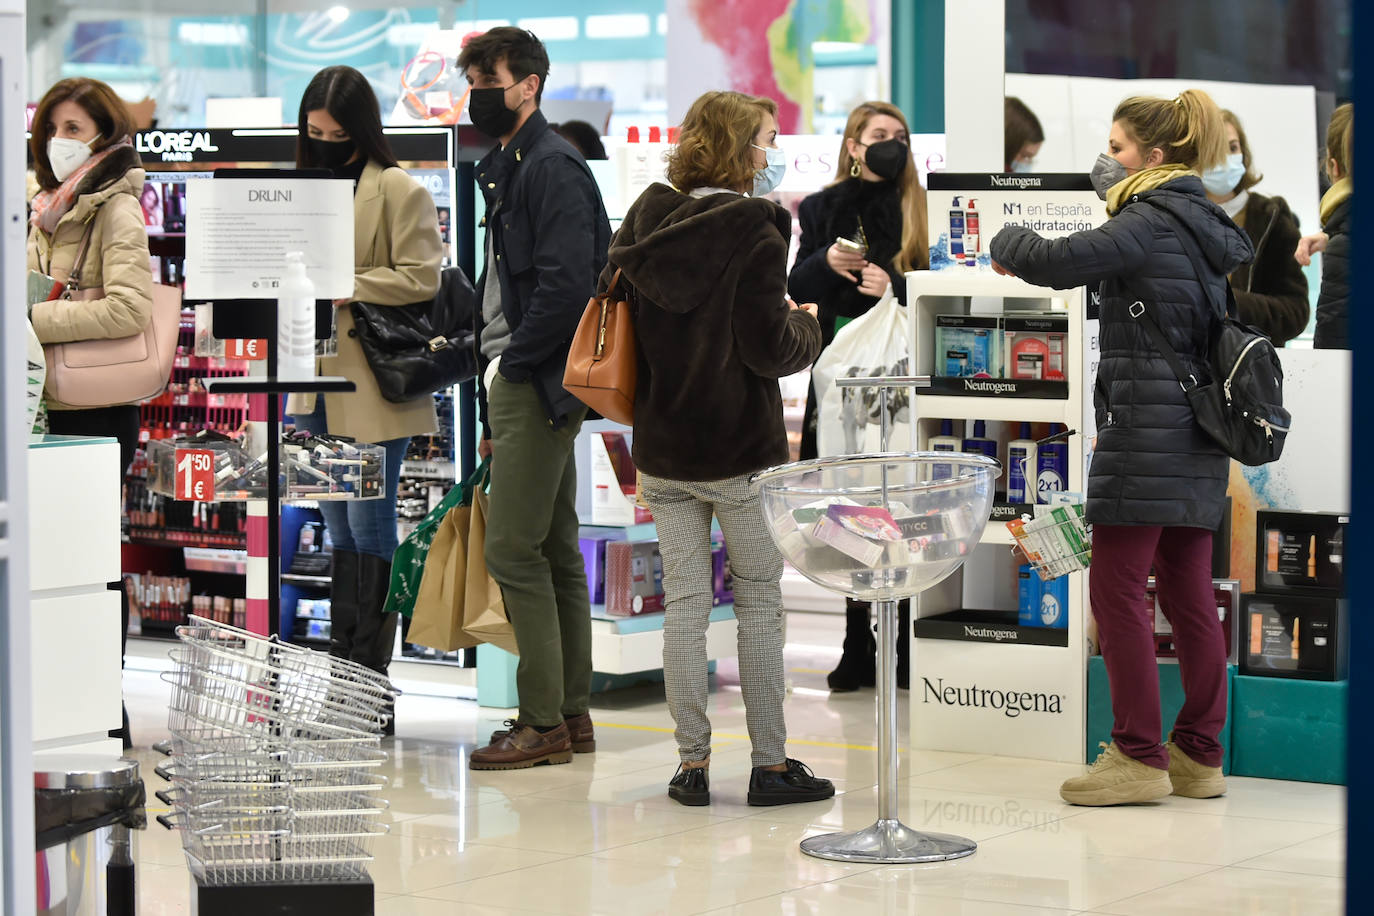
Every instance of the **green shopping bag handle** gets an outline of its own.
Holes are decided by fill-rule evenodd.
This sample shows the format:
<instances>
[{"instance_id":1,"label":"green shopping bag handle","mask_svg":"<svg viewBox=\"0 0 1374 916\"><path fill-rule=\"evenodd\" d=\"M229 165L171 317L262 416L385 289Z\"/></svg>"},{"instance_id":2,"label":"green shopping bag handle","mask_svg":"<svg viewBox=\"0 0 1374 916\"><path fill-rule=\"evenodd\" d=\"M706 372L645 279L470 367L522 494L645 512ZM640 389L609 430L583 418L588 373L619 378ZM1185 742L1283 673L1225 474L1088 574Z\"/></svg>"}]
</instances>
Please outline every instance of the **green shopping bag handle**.
<instances>
[{"instance_id":1,"label":"green shopping bag handle","mask_svg":"<svg viewBox=\"0 0 1374 916\"><path fill-rule=\"evenodd\" d=\"M486 456L477 466L471 475L459 484L462 489L461 505L471 505L474 493L478 488L485 489L489 482L490 476L491 456Z\"/></svg>"}]
</instances>

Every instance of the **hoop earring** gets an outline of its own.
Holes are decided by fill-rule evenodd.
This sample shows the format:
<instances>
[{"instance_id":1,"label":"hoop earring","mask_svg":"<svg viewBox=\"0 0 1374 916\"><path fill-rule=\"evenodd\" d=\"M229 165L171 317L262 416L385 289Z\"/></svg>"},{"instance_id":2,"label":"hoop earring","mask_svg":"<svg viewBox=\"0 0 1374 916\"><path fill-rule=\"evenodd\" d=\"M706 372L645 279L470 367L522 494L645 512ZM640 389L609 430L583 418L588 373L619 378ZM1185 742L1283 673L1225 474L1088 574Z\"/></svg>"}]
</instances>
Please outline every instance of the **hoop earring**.
<instances>
[{"instance_id":1,"label":"hoop earring","mask_svg":"<svg viewBox=\"0 0 1374 916\"><path fill-rule=\"evenodd\" d=\"M856 178L860 177L861 173L861 167L859 161L856 159L852 159L849 171L851 177Z\"/></svg>"}]
</instances>

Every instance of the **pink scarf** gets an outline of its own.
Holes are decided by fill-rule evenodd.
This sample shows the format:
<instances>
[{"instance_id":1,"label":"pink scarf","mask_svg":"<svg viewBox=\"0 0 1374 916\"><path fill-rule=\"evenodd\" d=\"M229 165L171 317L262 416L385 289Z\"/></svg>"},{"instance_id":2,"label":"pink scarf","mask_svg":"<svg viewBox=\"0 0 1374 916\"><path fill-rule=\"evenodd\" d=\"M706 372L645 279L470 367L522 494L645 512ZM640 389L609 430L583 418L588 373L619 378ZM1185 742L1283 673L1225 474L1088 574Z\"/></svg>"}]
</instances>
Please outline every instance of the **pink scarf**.
<instances>
[{"instance_id":1,"label":"pink scarf","mask_svg":"<svg viewBox=\"0 0 1374 916\"><path fill-rule=\"evenodd\" d=\"M82 181L92 170L117 149L132 145L131 139L127 137L92 155L80 166L57 188L43 191L36 195L31 202L31 224L51 236L57 225L75 204Z\"/></svg>"}]
</instances>

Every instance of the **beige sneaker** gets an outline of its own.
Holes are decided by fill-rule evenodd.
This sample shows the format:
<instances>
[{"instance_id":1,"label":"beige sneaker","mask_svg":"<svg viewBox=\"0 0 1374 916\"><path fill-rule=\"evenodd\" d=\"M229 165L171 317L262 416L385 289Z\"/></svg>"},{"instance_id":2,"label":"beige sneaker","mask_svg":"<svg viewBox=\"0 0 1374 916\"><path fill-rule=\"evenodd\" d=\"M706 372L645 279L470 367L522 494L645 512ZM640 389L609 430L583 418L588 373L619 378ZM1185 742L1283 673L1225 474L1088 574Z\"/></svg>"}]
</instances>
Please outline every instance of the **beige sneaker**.
<instances>
[{"instance_id":1,"label":"beige sneaker","mask_svg":"<svg viewBox=\"0 0 1374 916\"><path fill-rule=\"evenodd\" d=\"M1113 743L1100 743L1103 752L1084 775L1066 780L1060 788L1060 796L1071 804L1089 806L1106 806L1143 803L1166 797L1173 792L1168 771L1147 765L1120 752Z\"/></svg>"},{"instance_id":2,"label":"beige sneaker","mask_svg":"<svg viewBox=\"0 0 1374 916\"><path fill-rule=\"evenodd\" d=\"M1195 761L1170 740L1166 745L1169 756L1168 776L1172 785L1172 794L1184 797L1201 799L1219 797L1227 792L1226 782L1221 768L1207 766Z\"/></svg>"}]
</instances>

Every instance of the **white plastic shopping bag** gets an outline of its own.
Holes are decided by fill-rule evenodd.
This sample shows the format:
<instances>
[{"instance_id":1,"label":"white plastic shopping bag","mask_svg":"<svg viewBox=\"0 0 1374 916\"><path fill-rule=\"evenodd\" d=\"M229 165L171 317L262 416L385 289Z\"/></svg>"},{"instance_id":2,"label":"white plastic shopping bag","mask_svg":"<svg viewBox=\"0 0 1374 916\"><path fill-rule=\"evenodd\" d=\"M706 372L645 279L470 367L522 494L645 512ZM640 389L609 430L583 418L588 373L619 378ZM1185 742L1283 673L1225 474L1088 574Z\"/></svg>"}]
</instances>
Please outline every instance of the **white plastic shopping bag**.
<instances>
[{"instance_id":1,"label":"white plastic shopping bag","mask_svg":"<svg viewBox=\"0 0 1374 916\"><path fill-rule=\"evenodd\" d=\"M911 370L908 310L899 303L890 288L883 298L864 315L846 324L820 356L811 374L818 404L817 419L817 449L820 456L874 452L882 450L879 391L875 388L840 388L834 383L837 378L908 376ZM911 389L895 388L888 392L889 448L907 448L911 438Z\"/></svg>"}]
</instances>

